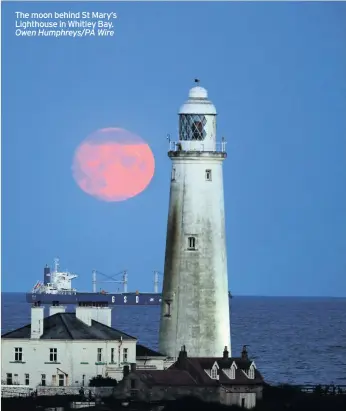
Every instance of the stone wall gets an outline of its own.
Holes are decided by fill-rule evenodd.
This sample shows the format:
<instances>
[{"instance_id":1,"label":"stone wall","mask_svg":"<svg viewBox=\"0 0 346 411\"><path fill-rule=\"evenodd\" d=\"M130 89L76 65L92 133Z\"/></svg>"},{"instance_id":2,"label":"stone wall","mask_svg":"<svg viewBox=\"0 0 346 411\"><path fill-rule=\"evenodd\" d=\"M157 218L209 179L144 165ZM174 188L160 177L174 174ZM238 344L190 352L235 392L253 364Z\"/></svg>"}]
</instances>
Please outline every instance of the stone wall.
<instances>
[{"instance_id":1,"label":"stone wall","mask_svg":"<svg viewBox=\"0 0 346 411\"><path fill-rule=\"evenodd\" d=\"M256 401L258 398L258 391L262 391L262 387L238 386L225 387L221 386L207 386L203 387L191 386L157 386L148 387L144 381L142 381L136 373L129 373L118 385L114 391L115 398L121 399L130 398L145 402L156 401L166 401L175 400L186 397L194 397L205 402L211 402L220 403L226 405L236 405L250 409L256 406Z\"/></svg>"},{"instance_id":2,"label":"stone wall","mask_svg":"<svg viewBox=\"0 0 346 411\"><path fill-rule=\"evenodd\" d=\"M80 387L57 387L39 386L37 389L37 395L40 396L65 395L79 395ZM114 387L84 387L84 394L87 396L91 390L93 396L105 398L103 397L109 397L113 395Z\"/></svg>"},{"instance_id":3,"label":"stone wall","mask_svg":"<svg viewBox=\"0 0 346 411\"><path fill-rule=\"evenodd\" d=\"M2 385L1 388L1 397L8 398L12 397L29 396L33 390L28 387L29 386L13 385Z\"/></svg>"}]
</instances>

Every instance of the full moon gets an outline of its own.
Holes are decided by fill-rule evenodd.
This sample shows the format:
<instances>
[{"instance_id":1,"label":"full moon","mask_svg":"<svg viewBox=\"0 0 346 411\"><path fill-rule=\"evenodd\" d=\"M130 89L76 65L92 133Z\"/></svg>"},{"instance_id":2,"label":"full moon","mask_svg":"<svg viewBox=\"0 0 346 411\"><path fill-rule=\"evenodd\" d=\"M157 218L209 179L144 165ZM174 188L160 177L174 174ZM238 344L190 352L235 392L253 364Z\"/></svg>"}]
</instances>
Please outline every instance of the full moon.
<instances>
[{"instance_id":1,"label":"full moon","mask_svg":"<svg viewBox=\"0 0 346 411\"><path fill-rule=\"evenodd\" d=\"M106 128L97 131L86 138L76 149L73 161L72 168L73 178L81 189L88 194L100 200L110 202L117 202L126 200L137 195L146 189L150 182L154 174L155 166L155 162L153 154L148 144L138 136L124 129L118 128Z\"/></svg>"}]
</instances>

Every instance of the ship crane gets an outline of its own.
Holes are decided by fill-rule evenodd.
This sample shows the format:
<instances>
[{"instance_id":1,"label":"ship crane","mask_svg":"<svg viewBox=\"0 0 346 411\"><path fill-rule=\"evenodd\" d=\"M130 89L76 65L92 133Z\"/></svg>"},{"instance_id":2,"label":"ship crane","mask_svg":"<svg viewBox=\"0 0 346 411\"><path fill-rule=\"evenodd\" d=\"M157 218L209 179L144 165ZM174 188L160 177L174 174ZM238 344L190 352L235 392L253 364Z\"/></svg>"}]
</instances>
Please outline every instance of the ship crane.
<instances>
[{"instance_id":1,"label":"ship crane","mask_svg":"<svg viewBox=\"0 0 346 411\"><path fill-rule=\"evenodd\" d=\"M162 278L161 280L160 276L164 276L162 275L164 274L158 271L154 271L154 293L159 293L159 284L161 283L162 286Z\"/></svg>"},{"instance_id":2,"label":"ship crane","mask_svg":"<svg viewBox=\"0 0 346 411\"><path fill-rule=\"evenodd\" d=\"M92 287L93 293L97 293L97 284L100 283L119 283L123 284L123 292L127 294L127 285L128 281L127 270L124 270L118 273L111 276L105 274L99 271L95 270L93 270L92 275ZM98 280L96 276L101 275L104 277L108 279L109 280ZM122 274L122 278L121 280L114 278L120 275L121 274Z\"/></svg>"}]
</instances>

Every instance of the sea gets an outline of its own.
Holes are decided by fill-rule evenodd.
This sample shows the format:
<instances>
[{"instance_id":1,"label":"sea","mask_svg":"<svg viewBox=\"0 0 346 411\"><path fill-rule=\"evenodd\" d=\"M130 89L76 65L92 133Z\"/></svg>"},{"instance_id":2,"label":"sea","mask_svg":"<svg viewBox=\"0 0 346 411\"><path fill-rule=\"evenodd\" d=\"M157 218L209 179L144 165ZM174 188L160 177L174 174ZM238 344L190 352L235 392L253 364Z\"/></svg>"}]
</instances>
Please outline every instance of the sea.
<instances>
[{"instance_id":1,"label":"sea","mask_svg":"<svg viewBox=\"0 0 346 411\"><path fill-rule=\"evenodd\" d=\"M230 317L232 341L232 356L239 356L243 345L247 345L248 352L267 382L273 384L285 384L310 385L325 384L346 385L346 298L260 297L251 297L235 296L231 301ZM112 326L138 338L139 342L155 350L158 350L158 338L160 306L114 306L112 313ZM26 303L24 293L2 293L1 309L2 319L2 334L30 323L30 304ZM66 311L73 311L73 306L68 306Z\"/></svg>"}]
</instances>

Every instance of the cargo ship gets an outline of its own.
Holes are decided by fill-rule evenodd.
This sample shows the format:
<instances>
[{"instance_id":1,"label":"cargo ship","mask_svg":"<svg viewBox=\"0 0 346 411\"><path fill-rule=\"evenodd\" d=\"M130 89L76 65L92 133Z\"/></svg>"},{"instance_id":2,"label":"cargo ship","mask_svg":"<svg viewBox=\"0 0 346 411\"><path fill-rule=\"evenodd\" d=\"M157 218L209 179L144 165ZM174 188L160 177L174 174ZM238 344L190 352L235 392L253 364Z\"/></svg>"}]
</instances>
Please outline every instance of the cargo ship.
<instances>
[{"instance_id":1,"label":"cargo ship","mask_svg":"<svg viewBox=\"0 0 346 411\"><path fill-rule=\"evenodd\" d=\"M125 270L113 276L109 276L95 270L92 273L92 292L78 292L72 285L72 280L76 279L78 275L65 271L60 271L58 257L54 261L54 268L52 271L47 264L44 268L44 276L43 281L37 281L31 292L26 293L26 301L30 303L38 303L44 305L75 304L87 304L124 305L147 305L156 306L161 304L162 296L158 291L159 281L159 272L154 271L154 292L127 292L127 271ZM119 289L112 293L106 291L101 289L97 291L97 284L102 282L122 284L123 291ZM101 275L108 279L98 281L97 277ZM118 279L120 274L121 280Z\"/></svg>"},{"instance_id":2,"label":"cargo ship","mask_svg":"<svg viewBox=\"0 0 346 411\"><path fill-rule=\"evenodd\" d=\"M26 293L26 302L45 305L75 304L78 305L88 304L124 306L133 305L137 305L154 306L161 305L162 295L158 290L159 286L159 277L160 273L154 270L154 292L127 292L127 286L128 278L126 270L112 276L107 275L95 270L92 273L92 292L78 292L72 285L72 280L76 279L78 275L65 271L60 271L59 259L55 257L53 272L47 264L44 268L44 276L43 281L37 281L31 292ZM111 293L101 289L97 291L97 283L117 283L122 285L123 290L118 289L117 291ZM100 275L108 280L97 280ZM229 298L232 298L230 291ZM121 280L118 279L120 274Z\"/></svg>"}]
</instances>

